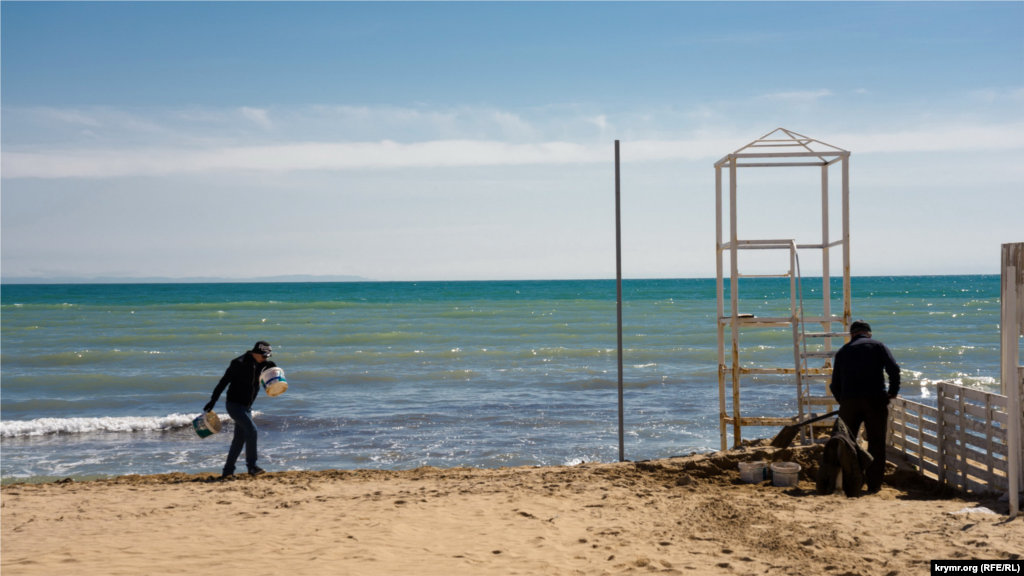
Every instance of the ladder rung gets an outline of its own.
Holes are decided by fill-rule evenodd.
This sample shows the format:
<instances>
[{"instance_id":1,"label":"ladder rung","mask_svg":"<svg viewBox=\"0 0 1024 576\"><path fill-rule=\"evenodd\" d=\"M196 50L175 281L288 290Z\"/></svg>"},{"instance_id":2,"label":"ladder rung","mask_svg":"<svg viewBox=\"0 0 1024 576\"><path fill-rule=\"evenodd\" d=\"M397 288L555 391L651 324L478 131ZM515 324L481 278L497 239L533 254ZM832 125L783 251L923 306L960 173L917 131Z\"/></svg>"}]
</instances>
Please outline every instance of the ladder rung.
<instances>
[{"instance_id":1,"label":"ladder rung","mask_svg":"<svg viewBox=\"0 0 1024 576\"><path fill-rule=\"evenodd\" d=\"M809 338L820 338L843 337L849 337L851 333L847 332L808 332L803 334L803 336Z\"/></svg>"},{"instance_id":2,"label":"ladder rung","mask_svg":"<svg viewBox=\"0 0 1024 576\"><path fill-rule=\"evenodd\" d=\"M800 356L802 358L834 358L836 354L836 351L829 351L825 352L813 352L801 353Z\"/></svg>"},{"instance_id":3,"label":"ladder rung","mask_svg":"<svg viewBox=\"0 0 1024 576\"><path fill-rule=\"evenodd\" d=\"M806 405L835 405L839 403L834 397L828 396L805 396L803 399L803 403Z\"/></svg>"},{"instance_id":4,"label":"ladder rung","mask_svg":"<svg viewBox=\"0 0 1024 576\"><path fill-rule=\"evenodd\" d=\"M832 374L810 374L802 373L801 376L803 378L831 378Z\"/></svg>"},{"instance_id":5,"label":"ladder rung","mask_svg":"<svg viewBox=\"0 0 1024 576\"><path fill-rule=\"evenodd\" d=\"M792 323L794 319L787 317L768 317L740 316L740 324L773 323ZM802 320L804 324L831 322L839 323L843 322L843 317L806 317ZM723 324L729 324L731 321L731 316L724 316L719 318L719 322Z\"/></svg>"}]
</instances>

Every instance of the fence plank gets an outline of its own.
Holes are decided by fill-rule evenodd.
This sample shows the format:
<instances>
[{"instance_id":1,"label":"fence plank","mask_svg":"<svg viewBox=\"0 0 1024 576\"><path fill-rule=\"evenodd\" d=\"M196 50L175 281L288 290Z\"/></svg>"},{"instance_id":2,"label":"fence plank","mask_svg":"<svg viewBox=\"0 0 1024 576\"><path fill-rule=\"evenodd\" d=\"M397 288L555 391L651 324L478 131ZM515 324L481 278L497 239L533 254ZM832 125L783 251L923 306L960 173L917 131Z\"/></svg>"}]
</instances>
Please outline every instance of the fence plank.
<instances>
[{"instance_id":1,"label":"fence plank","mask_svg":"<svg viewBox=\"0 0 1024 576\"><path fill-rule=\"evenodd\" d=\"M967 459L967 439L966 422L965 399L964 391L961 387L957 392L959 420L959 426L957 432L957 436L960 447L960 457L961 463L965 463ZM967 484L967 467L964 465L960 467L961 485L966 488Z\"/></svg>"},{"instance_id":2,"label":"fence plank","mask_svg":"<svg viewBox=\"0 0 1024 576\"><path fill-rule=\"evenodd\" d=\"M1004 408L1008 406L1008 397L1003 395L989 393L969 388L957 386L964 396L969 399L984 403L987 397L992 397L992 404Z\"/></svg>"},{"instance_id":3,"label":"fence plank","mask_svg":"<svg viewBox=\"0 0 1024 576\"><path fill-rule=\"evenodd\" d=\"M894 404L899 404L902 410L908 410L921 415L929 416L933 418L937 417L937 409L934 407L900 398L892 400Z\"/></svg>"},{"instance_id":4,"label":"fence plank","mask_svg":"<svg viewBox=\"0 0 1024 576\"><path fill-rule=\"evenodd\" d=\"M968 448L966 450L968 465L975 469L971 472L980 478L984 478L987 474L986 463L986 454ZM994 471L1006 473L1008 468L1006 460L993 458L992 463Z\"/></svg>"},{"instance_id":5,"label":"fence plank","mask_svg":"<svg viewBox=\"0 0 1024 576\"><path fill-rule=\"evenodd\" d=\"M946 467L944 455L946 454L945 437L944 427L945 421L945 411L943 408L945 401L945 383L940 382L937 386L937 450L938 454L942 455L938 460L938 481L943 484L947 482L945 471Z\"/></svg>"},{"instance_id":6,"label":"fence plank","mask_svg":"<svg viewBox=\"0 0 1024 576\"><path fill-rule=\"evenodd\" d=\"M923 447L928 435L925 429L924 424L925 421L922 412L918 412L918 424L919 438L922 449ZM932 445L936 445L937 439L936 437L933 437Z\"/></svg>"},{"instance_id":7,"label":"fence plank","mask_svg":"<svg viewBox=\"0 0 1024 576\"><path fill-rule=\"evenodd\" d=\"M938 441L937 431L928 429L927 428L923 431L919 431L909 427L907 437L909 442L913 444L920 444L922 441L937 446Z\"/></svg>"},{"instance_id":8,"label":"fence plank","mask_svg":"<svg viewBox=\"0 0 1024 576\"><path fill-rule=\"evenodd\" d=\"M982 421L994 420L1001 423L1004 423L1008 421L1006 412L997 410L993 410L989 413L984 406L978 406L971 404L966 404L965 406L967 414L976 418Z\"/></svg>"},{"instance_id":9,"label":"fence plank","mask_svg":"<svg viewBox=\"0 0 1024 576\"><path fill-rule=\"evenodd\" d=\"M993 429L991 415L993 411L992 400L991 395L986 395L985 402L985 410L988 417L985 423L986 428L985 437L986 444L985 448L986 452L986 458L985 462L987 469L987 481L990 486L994 486L995 482L993 447Z\"/></svg>"},{"instance_id":10,"label":"fence plank","mask_svg":"<svg viewBox=\"0 0 1024 576\"><path fill-rule=\"evenodd\" d=\"M968 404L964 404L965 413L980 420L986 419L986 415L983 407ZM946 397L942 405L947 413L953 415L958 414L960 410L960 404L959 399L954 399ZM1004 426L1008 421L1008 416L1006 412L996 411L992 411L992 420L997 422Z\"/></svg>"},{"instance_id":11,"label":"fence plank","mask_svg":"<svg viewBox=\"0 0 1024 576\"><path fill-rule=\"evenodd\" d=\"M972 444L980 448L985 445L985 427L979 422L973 422L968 419L967 428L972 434L967 437L968 444ZM1000 443L992 443L992 450L997 454L1009 454L1008 445ZM946 434L957 438L959 434L959 426L951 424L946 424ZM992 428L992 438L1001 440L1007 437L1006 431L998 428Z\"/></svg>"},{"instance_id":12,"label":"fence plank","mask_svg":"<svg viewBox=\"0 0 1024 576\"><path fill-rule=\"evenodd\" d=\"M902 436L904 440L902 450L905 458L907 453L906 447L907 448L906 442L907 434L907 430L906 413L905 408L901 416L901 422Z\"/></svg>"}]
</instances>

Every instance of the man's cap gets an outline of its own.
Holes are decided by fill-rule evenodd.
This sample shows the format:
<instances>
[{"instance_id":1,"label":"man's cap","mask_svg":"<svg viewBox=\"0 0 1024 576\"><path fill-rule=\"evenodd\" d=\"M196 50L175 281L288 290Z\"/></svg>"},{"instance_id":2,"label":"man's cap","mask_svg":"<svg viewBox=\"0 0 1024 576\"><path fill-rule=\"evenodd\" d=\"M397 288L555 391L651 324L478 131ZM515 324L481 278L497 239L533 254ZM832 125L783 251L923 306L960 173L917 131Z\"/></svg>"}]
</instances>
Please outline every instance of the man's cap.
<instances>
[{"instance_id":1,"label":"man's cap","mask_svg":"<svg viewBox=\"0 0 1024 576\"><path fill-rule=\"evenodd\" d=\"M269 343L265 341L258 341L250 352L262 355L266 358L270 357L272 354L272 349Z\"/></svg>"},{"instance_id":2,"label":"man's cap","mask_svg":"<svg viewBox=\"0 0 1024 576\"><path fill-rule=\"evenodd\" d=\"M862 332L871 332L872 330L869 324L862 320L858 320L853 322L850 326L850 331L851 335Z\"/></svg>"}]
</instances>

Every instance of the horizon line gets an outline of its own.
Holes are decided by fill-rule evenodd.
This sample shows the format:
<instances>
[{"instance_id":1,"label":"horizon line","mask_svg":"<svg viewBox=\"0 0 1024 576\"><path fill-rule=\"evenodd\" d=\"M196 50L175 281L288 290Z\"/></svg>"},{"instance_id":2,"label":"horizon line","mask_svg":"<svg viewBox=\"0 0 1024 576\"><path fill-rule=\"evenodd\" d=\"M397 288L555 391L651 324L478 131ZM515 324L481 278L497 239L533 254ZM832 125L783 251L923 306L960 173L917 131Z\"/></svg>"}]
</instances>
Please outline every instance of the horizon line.
<instances>
[{"instance_id":1,"label":"horizon line","mask_svg":"<svg viewBox=\"0 0 1024 576\"><path fill-rule=\"evenodd\" d=\"M368 283L434 283L457 282L560 282L583 281L615 281L615 277L603 278L492 279L430 280L378 280L354 276L348 276L355 279L327 279L345 276L283 275L285 276L246 278L192 277L175 278L165 277L99 277L93 278L55 277L51 279L32 277L0 277L0 285L48 286L73 285L186 284L254 284L345 283L349 284ZM851 278L881 278L986 276L1000 276L999 272L990 273L930 274L879 274L851 275ZM716 280L716 277L652 277L648 278L623 278L623 281L700 280ZM801 278L810 279L821 279L822 275L809 275ZM285 279L293 276L325 279ZM831 276L831 278L841 280L843 276ZM723 280L731 279L727 275Z\"/></svg>"}]
</instances>

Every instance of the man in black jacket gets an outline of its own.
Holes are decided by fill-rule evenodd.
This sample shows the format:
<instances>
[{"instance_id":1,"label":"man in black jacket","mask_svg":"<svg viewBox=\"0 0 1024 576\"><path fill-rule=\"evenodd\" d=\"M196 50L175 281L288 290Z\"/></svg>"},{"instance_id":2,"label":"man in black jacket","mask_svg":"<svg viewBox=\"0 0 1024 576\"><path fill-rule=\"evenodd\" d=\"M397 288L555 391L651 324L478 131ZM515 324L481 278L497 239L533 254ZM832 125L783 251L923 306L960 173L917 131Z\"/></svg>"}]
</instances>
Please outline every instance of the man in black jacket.
<instances>
[{"instance_id":1,"label":"man in black jacket","mask_svg":"<svg viewBox=\"0 0 1024 576\"><path fill-rule=\"evenodd\" d=\"M235 430L222 475L222 480L231 477L234 473L237 460L244 444L246 451L246 463L249 474L254 476L266 472L257 465L257 442L258 430L252 418L252 405L259 393L260 387L259 379L261 372L277 365L268 360L273 350L266 341L258 341L252 350L233 360L213 392L210 402L204 407L204 411L212 410L224 389L228 387L226 402L226 410L235 423Z\"/></svg>"},{"instance_id":2,"label":"man in black jacket","mask_svg":"<svg viewBox=\"0 0 1024 576\"><path fill-rule=\"evenodd\" d=\"M885 439L888 420L888 402L897 396L900 384L900 369L889 349L881 342L873 339L869 323L859 320L852 323L850 327L851 340L838 351L835 358L830 390L840 404L839 415L855 438L863 422L868 443L868 451L873 459L866 472L866 481L869 494L880 490L885 470ZM883 372L888 375L889 383L887 390Z\"/></svg>"}]
</instances>

